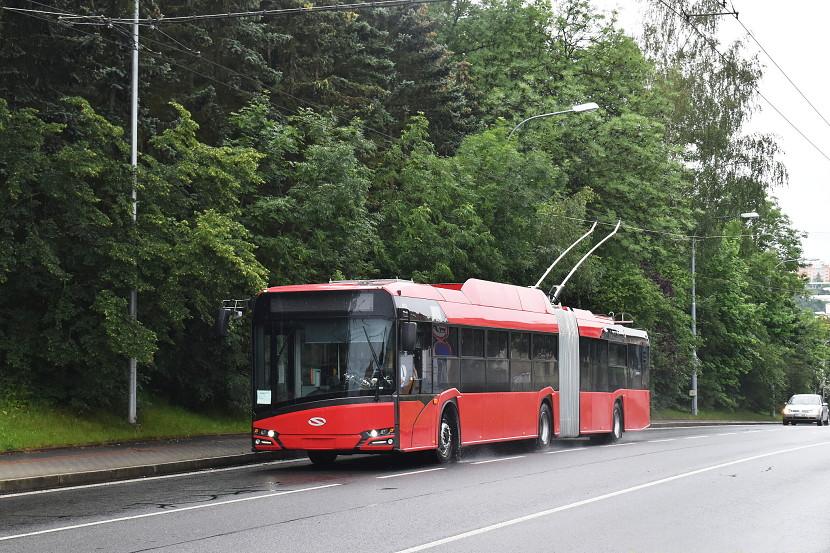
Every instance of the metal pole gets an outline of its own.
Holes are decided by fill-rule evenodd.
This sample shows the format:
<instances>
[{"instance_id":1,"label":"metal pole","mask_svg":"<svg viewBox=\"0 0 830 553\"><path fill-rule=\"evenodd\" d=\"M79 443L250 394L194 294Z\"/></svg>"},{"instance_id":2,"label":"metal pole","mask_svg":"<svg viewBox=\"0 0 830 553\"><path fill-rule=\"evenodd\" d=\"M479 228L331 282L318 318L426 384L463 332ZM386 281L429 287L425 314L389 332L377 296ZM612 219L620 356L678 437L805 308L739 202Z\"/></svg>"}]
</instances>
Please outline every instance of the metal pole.
<instances>
[{"instance_id":1,"label":"metal pole","mask_svg":"<svg viewBox=\"0 0 830 553\"><path fill-rule=\"evenodd\" d=\"M131 146L132 186L132 219L134 226L137 221L137 194L136 190L137 176L138 130L138 83L139 45L139 0L134 0L134 7L132 70ZM128 422L135 425L137 421L137 359L134 357L129 359L129 407ZM133 320L137 319L137 291L134 287L130 293L129 315Z\"/></svg>"},{"instance_id":2,"label":"metal pole","mask_svg":"<svg viewBox=\"0 0 830 553\"><path fill-rule=\"evenodd\" d=\"M696 284L695 280L696 266L696 241L693 236L691 243L691 329L693 337L692 359L693 367L691 388L692 392L691 415L698 416L698 382L697 378L698 364L698 359L696 351L696 339L697 335L696 328Z\"/></svg>"},{"instance_id":3,"label":"metal pole","mask_svg":"<svg viewBox=\"0 0 830 553\"><path fill-rule=\"evenodd\" d=\"M572 107L571 109L560 111L542 114L537 115L524 119L513 128L508 135L508 141L513 133L526 122L536 119L569 113L573 111Z\"/></svg>"}]
</instances>

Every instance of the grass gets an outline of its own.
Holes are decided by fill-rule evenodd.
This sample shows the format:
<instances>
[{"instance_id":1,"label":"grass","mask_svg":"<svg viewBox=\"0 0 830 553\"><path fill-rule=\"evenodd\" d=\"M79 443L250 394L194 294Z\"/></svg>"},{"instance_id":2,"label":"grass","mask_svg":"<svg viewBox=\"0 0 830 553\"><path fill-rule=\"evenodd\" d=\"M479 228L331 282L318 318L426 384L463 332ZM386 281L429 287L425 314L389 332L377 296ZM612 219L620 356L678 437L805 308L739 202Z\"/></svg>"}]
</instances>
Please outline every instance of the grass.
<instances>
[{"instance_id":1,"label":"grass","mask_svg":"<svg viewBox=\"0 0 830 553\"><path fill-rule=\"evenodd\" d=\"M245 416L211 415L196 413L156 400L139 404L139 424L133 427L126 422L126 413L122 417L107 412L79 415L67 410L44 405L0 405L0 452L63 446L73 446L153 439L250 432L250 422Z\"/></svg>"},{"instance_id":2,"label":"grass","mask_svg":"<svg viewBox=\"0 0 830 553\"><path fill-rule=\"evenodd\" d=\"M737 421L771 421L780 420L780 416L772 416L768 413L761 413L745 410L737 410L733 411L721 410L706 410L700 409L697 417L692 417L689 411L671 408L665 409L652 409L651 416L652 420L693 420L716 421L722 420Z\"/></svg>"}]
</instances>

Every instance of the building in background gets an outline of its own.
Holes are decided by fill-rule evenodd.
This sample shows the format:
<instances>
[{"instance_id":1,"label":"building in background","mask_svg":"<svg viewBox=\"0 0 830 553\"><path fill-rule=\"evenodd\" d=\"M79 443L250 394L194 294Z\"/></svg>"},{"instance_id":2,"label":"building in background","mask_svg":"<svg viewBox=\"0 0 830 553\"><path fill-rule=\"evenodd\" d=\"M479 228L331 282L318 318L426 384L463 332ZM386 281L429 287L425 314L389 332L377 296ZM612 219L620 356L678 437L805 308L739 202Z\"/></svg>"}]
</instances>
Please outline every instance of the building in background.
<instances>
[{"instance_id":1,"label":"building in background","mask_svg":"<svg viewBox=\"0 0 830 553\"><path fill-rule=\"evenodd\" d=\"M810 283L828 283L830 286L830 264L817 259L808 259L803 261L803 263L798 271L800 275L806 277Z\"/></svg>"},{"instance_id":2,"label":"building in background","mask_svg":"<svg viewBox=\"0 0 830 553\"><path fill-rule=\"evenodd\" d=\"M801 301L803 307L810 309L818 316L830 318L830 264L817 259L807 259L802 261L801 265L798 271L799 275L809 280L806 287L811 295Z\"/></svg>"}]
</instances>

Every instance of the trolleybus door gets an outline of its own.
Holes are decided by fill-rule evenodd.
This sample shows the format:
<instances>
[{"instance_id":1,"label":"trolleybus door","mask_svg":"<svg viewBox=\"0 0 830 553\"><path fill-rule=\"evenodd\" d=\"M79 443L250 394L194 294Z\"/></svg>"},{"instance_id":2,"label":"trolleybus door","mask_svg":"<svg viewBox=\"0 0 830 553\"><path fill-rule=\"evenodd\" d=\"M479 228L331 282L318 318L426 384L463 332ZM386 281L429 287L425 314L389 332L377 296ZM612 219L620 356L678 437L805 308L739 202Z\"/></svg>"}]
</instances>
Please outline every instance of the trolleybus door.
<instances>
[{"instance_id":1,"label":"trolleybus door","mask_svg":"<svg viewBox=\"0 0 830 553\"><path fill-rule=\"evenodd\" d=\"M564 310L557 310L556 314L559 329L559 403L560 437L577 437L579 433L579 377L579 334L577 322L573 312Z\"/></svg>"}]
</instances>

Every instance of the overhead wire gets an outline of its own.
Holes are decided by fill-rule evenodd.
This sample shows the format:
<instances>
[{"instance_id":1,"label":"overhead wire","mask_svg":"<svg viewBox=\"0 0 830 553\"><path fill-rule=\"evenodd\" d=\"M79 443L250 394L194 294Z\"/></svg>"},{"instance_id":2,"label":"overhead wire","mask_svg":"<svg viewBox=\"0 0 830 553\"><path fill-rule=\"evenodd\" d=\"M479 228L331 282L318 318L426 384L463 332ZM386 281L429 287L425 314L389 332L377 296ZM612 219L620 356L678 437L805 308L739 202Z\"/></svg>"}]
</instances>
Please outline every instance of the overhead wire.
<instances>
[{"instance_id":1,"label":"overhead wire","mask_svg":"<svg viewBox=\"0 0 830 553\"><path fill-rule=\"evenodd\" d=\"M154 25L223 19L253 17L260 17L331 11L352 11L362 9L373 9L445 2L450 0L380 0L376 1L342 4L334 4L318 6L304 6L293 8L283 8L242 12L228 12L209 14L198 14L186 16L179 16L152 18L139 18L137 22L142 25ZM86 16L73 14L68 17L83 19L98 19L102 22L106 22L110 24L135 24L137 20L129 18L109 18L102 16Z\"/></svg>"},{"instance_id":2,"label":"overhead wire","mask_svg":"<svg viewBox=\"0 0 830 553\"><path fill-rule=\"evenodd\" d=\"M826 153L797 126L760 90L756 83L753 87L760 98L762 98L779 116L823 157L830 162L830 156ZM706 35L690 22L683 12L676 9L665 0L656 0L674 14L684 20L688 26L692 28L704 41L721 59L725 63L730 63L729 58L719 50L710 37Z\"/></svg>"},{"instance_id":3,"label":"overhead wire","mask_svg":"<svg viewBox=\"0 0 830 553\"><path fill-rule=\"evenodd\" d=\"M822 120L830 128L830 123L827 119L810 100L775 59L771 55L752 32L747 27L737 16L735 18L746 33L754 42L792 86L812 109Z\"/></svg>"}]
</instances>

